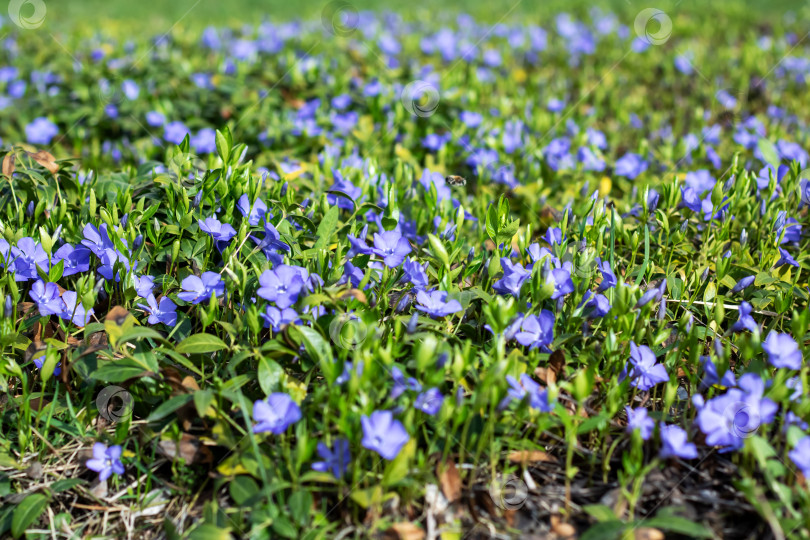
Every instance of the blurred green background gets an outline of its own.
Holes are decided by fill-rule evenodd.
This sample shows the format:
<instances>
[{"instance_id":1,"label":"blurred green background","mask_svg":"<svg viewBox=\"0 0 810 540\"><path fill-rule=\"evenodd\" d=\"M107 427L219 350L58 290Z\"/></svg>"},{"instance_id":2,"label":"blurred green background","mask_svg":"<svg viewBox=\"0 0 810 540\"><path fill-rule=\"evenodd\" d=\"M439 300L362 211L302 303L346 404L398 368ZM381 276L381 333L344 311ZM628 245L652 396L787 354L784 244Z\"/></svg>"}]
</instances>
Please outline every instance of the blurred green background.
<instances>
[{"instance_id":1,"label":"blurred green background","mask_svg":"<svg viewBox=\"0 0 810 540\"><path fill-rule=\"evenodd\" d=\"M46 27L52 31L68 30L77 25L95 27L107 32L125 29L155 34L168 31L174 25L194 28L210 24L218 25L251 23L263 19L282 20L319 18L328 1L324 0L58 0L28 0L44 1L47 8ZM717 19L718 30L722 29L722 16L724 12L747 13L752 20L764 19L774 24L791 11L796 18L807 18L810 13L807 2L791 0L733 0L719 1L699 0L590 0L344 0L358 10L396 11L410 18L435 18L437 13L467 12L481 19L493 22L529 21L548 25L549 15L563 11L583 13L595 5L616 12L625 24L632 25L634 17L641 9L652 7L661 9L670 14L686 14L697 17L705 16ZM31 4L22 7L34 11Z\"/></svg>"}]
</instances>

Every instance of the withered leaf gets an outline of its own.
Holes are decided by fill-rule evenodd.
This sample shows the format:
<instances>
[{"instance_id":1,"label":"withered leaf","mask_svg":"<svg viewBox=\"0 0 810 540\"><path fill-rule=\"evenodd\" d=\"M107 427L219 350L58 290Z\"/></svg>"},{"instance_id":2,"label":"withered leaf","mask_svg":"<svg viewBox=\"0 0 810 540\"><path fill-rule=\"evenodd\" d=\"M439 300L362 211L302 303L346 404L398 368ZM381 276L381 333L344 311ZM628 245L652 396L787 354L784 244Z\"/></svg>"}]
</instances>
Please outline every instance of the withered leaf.
<instances>
[{"instance_id":1,"label":"withered leaf","mask_svg":"<svg viewBox=\"0 0 810 540\"><path fill-rule=\"evenodd\" d=\"M456 466L454 462L437 463L437 475L442 492L447 500L452 503L460 499L462 488L461 480Z\"/></svg>"},{"instance_id":2,"label":"withered leaf","mask_svg":"<svg viewBox=\"0 0 810 540\"><path fill-rule=\"evenodd\" d=\"M16 155L12 151L4 157L2 164L2 174L10 178L15 170Z\"/></svg>"},{"instance_id":3,"label":"withered leaf","mask_svg":"<svg viewBox=\"0 0 810 540\"><path fill-rule=\"evenodd\" d=\"M527 450L523 451L516 451L509 454L508 459L513 463L520 463L524 464L528 463L545 462L556 462L557 460L551 455L545 452L537 450Z\"/></svg>"},{"instance_id":4,"label":"withered leaf","mask_svg":"<svg viewBox=\"0 0 810 540\"><path fill-rule=\"evenodd\" d=\"M192 464L213 463L213 456L209 449L195 436L184 432L179 442L168 439L164 439L158 442L157 450L162 455L172 460L182 459L187 464Z\"/></svg>"},{"instance_id":5,"label":"withered leaf","mask_svg":"<svg viewBox=\"0 0 810 540\"><path fill-rule=\"evenodd\" d=\"M392 525L390 529L387 532L387 536L391 538L395 538L399 540L422 540L425 536L424 530L417 525L411 522L400 522Z\"/></svg>"},{"instance_id":6,"label":"withered leaf","mask_svg":"<svg viewBox=\"0 0 810 540\"><path fill-rule=\"evenodd\" d=\"M110 310L105 317L105 321L109 321L113 322L118 325L123 325L126 320L130 315L129 311L125 308L119 305L117 305Z\"/></svg>"},{"instance_id":7,"label":"withered leaf","mask_svg":"<svg viewBox=\"0 0 810 540\"><path fill-rule=\"evenodd\" d=\"M39 164L46 168L50 172L55 175L59 169L59 165L55 161L55 157L51 154L45 150L41 150L35 153L29 153L30 156Z\"/></svg>"}]
</instances>

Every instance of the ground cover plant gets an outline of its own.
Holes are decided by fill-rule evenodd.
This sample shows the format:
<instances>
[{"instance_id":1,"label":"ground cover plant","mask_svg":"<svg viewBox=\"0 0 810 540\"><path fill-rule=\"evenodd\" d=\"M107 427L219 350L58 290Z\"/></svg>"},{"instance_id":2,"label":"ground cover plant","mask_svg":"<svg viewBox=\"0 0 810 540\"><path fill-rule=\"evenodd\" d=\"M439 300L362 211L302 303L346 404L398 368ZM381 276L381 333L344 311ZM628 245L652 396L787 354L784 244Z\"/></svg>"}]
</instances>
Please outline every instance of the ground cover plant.
<instances>
[{"instance_id":1,"label":"ground cover plant","mask_svg":"<svg viewBox=\"0 0 810 540\"><path fill-rule=\"evenodd\" d=\"M0 534L14 537L241 538L483 538L487 537L632 538L810 538L810 400L807 396L808 276L806 225L809 203L806 8L762 16L743 5L589 8L539 17L481 19L449 11L430 18L358 10L348 2L325 3L318 18L289 22L248 20L244 26L178 27L129 39L80 28L57 34L46 31L47 8L43 1L11 2L0 66L0 135L3 144L0 222Z\"/></svg>"}]
</instances>

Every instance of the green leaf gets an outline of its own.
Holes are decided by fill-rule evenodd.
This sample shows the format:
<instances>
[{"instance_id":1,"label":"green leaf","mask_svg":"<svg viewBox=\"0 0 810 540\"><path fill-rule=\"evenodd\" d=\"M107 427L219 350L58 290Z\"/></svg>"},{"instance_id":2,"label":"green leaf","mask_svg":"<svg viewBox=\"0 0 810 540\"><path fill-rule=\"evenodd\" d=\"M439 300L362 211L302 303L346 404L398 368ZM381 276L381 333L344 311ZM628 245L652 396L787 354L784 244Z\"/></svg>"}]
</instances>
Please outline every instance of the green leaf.
<instances>
[{"instance_id":1,"label":"green leaf","mask_svg":"<svg viewBox=\"0 0 810 540\"><path fill-rule=\"evenodd\" d=\"M336 230L339 216L339 208L336 206L332 206L323 217L316 231L318 238L312 249L325 249L328 245L329 240Z\"/></svg>"},{"instance_id":2,"label":"green leaf","mask_svg":"<svg viewBox=\"0 0 810 540\"><path fill-rule=\"evenodd\" d=\"M203 333L191 335L175 347L175 351L181 354L203 354L217 351L227 349L227 345L219 338L211 334Z\"/></svg>"},{"instance_id":3,"label":"green leaf","mask_svg":"<svg viewBox=\"0 0 810 540\"><path fill-rule=\"evenodd\" d=\"M238 475L230 482L229 489L231 496L238 505L242 506L250 499L259 493L259 487L255 480L251 477L246 475Z\"/></svg>"},{"instance_id":4,"label":"green leaf","mask_svg":"<svg viewBox=\"0 0 810 540\"><path fill-rule=\"evenodd\" d=\"M776 146L769 140L765 138L760 138L758 142L758 146L765 162L771 165L775 168L778 168L781 161Z\"/></svg>"},{"instance_id":5,"label":"green leaf","mask_svg":"<svg viewBox=\"0 0 810 540\"><path fill-rule=\"evenodd\" d=\"M190 402L193 398L193 394L182 394L171 398L163 403L152 412L147 419L147 422L154 422L160 420L173 413L183 406Z\"/></svg>"},{"instance_id":6,"label":"green leaf","mask_svg":"<svg viewBox=\"0 0 810 540\"><path fill-rule=\"evenodd\" d=\"M682 535L693 538L713 538L713 533L703 525L682 517L671 515L666 516L659 516L638 522L636 526L650 527Z\"/></svg>"},{"instance_id":7,"label":"green leaf","mask_svg":"<svg viewBox=\"0 0 810 540\"><path fill-rule=\"evenodd\" d=\"M595 524L580 536L580 540L615 540L619 538L626 525L624 522L617 520L612 520Z\"/></svg>"},{"instance_id":8,"label":"green leaf","mask_svg":"<svg viewBox=\"0 0 810 540\"><path fill-rule=\"evenodd\" d=\"M220 130L217 130L215 136L215 140L217 151L221 158L224 164L227 165L229 160L230 152L230 146L226 138Z\"/></svg>"},{"instance_id":9,"label":"green leaf","mask_svg":"<svg viewBox=\"0 0 810 540\"><path fill-rule=\"evenodd\" d=\"M449 256L442 242L439 238L434 235L429 233L428 236L429 241L433 254L443 263L445 267L449 268L450 264Z\"/></svg>"},{"instance_id":10,"label":"green leaf","mask_svg":"<svg viewBox=\"0 0 810 540\"><path fill-rule=\"evenodd\" d=\"M513 237L518 231L520 223L519 219L510 222L502 229L497 232L495 241L496 245L504 244L505 245L510 245Z\"/></svg>"},{"instance_id":11,"label":"green leaf","mask_svg":"<svg viewBox=\"0 0 810 540\"><path fill-rule=\"evenodd\" d=\"M56 493L66 491L78 485L85 483L85 481L81 479L77 478L69 478L55 481L50 487L51 491Z\"/></svg>"},{"instance_id":12,"label":"green leaf","mask_svg":"<svg viewBox=\"0 0 810 540\"><path fill-rule=\"evenodd\" d=\"M290 512L292 517L299 525L304 526L308 523L313 500L311 494L305 490L301 490L293 493L290 497L288 503L290 507Z\"/></svg>"},{"instance_id":13,"label":"green leaf","mask_svg":"<svg viewBox=\"0 0 810 540\"><path fill-rule=\"evenodd\" d=\"M189 540L230 540L231 538L230 529L226 528L220 528L215 525L208 523L204 523L193 530L189 536Z\"/></svg>"},{"instance_id":14,"label":"green leaf","mask_svg":"<svg viewBox=\"0 0 810 540\"><path fill-rule=\"evenodd\" d=\"M607 506L599 504L592 505L587 505L582 508L589 515L598 521L601 522L617 520L617 516L611 508Z\"/></svg>"},{"instance_id":15,"label":"green leaf","mask_svg":"<svg viewBox=\"0 0 810 540\"><path fill-rule=\"evenodd\" d=\"M49 501L48 497L42 494L36 493L28 496L24 499L14 511L12 519L11 528L12 535L16 538L20 537L43 513L47 506Z\"/></svg>"},{"instance_id":16,"label":"green leaf","mask_svg":"<svg viewBox=\"0 0 810 540\"><path fill-rule=\"evenodd\" d=\"M143 375L152 371L133 359L127 358L105 363L90 375L95 379L106 382L122 382Z\"/></svg>"},{"instance_id":17,"label":"green leaf","mask_svg":"<svg viewBox=\"0 0 810 540\"><path fill-rule=\"evenodd\" d=\"M301 326L296 326L290 329L291 334L297 333L301 335L302 341L308 354L314 359L317 360L329 384L333 384L342 369L333 359L331 348L324 339L321 334L312 328Z\"/></svg>"},{"instance_id":18,"label":"green leaf","mask_svg":"<svg viewBox=\"0 0 810 540\"><path fill-rule=\"evenodd\" d=\"M284 371L280 365L272 359L263 356L259 358L258 369L258 378L259 384L263 391L268 395L273 392L277 391L284 373Z\"/></svg>"}]
</instances>

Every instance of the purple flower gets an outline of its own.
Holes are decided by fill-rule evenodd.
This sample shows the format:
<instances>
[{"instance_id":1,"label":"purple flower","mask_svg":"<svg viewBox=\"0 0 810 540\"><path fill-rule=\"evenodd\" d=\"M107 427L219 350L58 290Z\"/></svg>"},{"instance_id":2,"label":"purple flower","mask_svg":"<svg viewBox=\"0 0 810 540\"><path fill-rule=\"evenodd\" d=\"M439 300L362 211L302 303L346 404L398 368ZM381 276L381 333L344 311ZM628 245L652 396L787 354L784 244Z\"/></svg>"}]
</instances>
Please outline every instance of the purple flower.
<instances>
[{"instance_id":1,"label":"purple flower","mask_svg":"<svg viewBox=\"0 0 810 540\"><path fill-rule=\"evenodd\" d=\"M584 307L588 317L591 318L600 318L605 316L610 311L611 306L607 297L600 294L595 294L590 291L586 291L581 302L578 307Z\"/></svg>"},{"instance_id":2,"label":"purple flower","mask_svg":"<svg viewBox=\"0 0 810 540\"><path fill-rule=\"evenodd\" d=\"M221 251L226 247L228 243L237 233L229 223L222 223L214 217L210 217L203 220L198 220L199 227L204 232L210 235L214 240L218 249Z\"/></svg>"},{"instance_id":3,"label":"purple flower","mask_svg":"<svg viewBox=\"0 0 810 540\"><path fill-rule=\"evenodd\" d=\"M609 261L604 261L600 258L596 258L597 266L601 274L602 280L597 290L598 292L602 292L616 286L617 282L616 277L611 268Z\"/></svg>"},{"instance_id":4,"label":"purple flower","mask_svg":"<svg viewBox=\"0 0 810 540\"><path fill-rule=\"evenodd\" d=\"M406 379L401 370L395 366L391 370L391 374L394 384L391 391L390 398L394 400L407 390L418 392L421 392L422 386L415 378L410 377Z\"/></svg>"},{"instance_id":5,"label":"purple flower","mask_svg":"<svg viewBox=\"0 0 810 540\"><path fill-rule=\"evenodd\" d=\"M680 427L675 425L665 425L660 428L661 447L659 455L662 458L678 457L684 459L693 459L697 457L697 450L695 444L688 441L687 433Z\"/></svg>"},{"instance_id":6,"label":"purple flower","mask_svg":"<svg viewBox=\"0 0 810 540\"><path fill-rule=\"evenodd\" d=\"M290 246L280 240L280 235L276 228L269 222L265 222L264 227L265 234L263 239L260 240L254 237L252 239L264 253L268 260L272 261L274 265L280 265L283 257L276 252L281 251L290 251Z\"/></svg>"},{"instance_id":7,"label":"purple flower","mask_svg":"<svg viewBox=\"0 0 810 540\"><path fill-rule=\"evenodd\" d=\"M124 474L125 470L120 458L122 454L122 447L119 445L115 445L108 448L102 443L98 442L93 445L93 458L86 461L86 467L89 469L99 473L99 481L105 481L114 473L118 475Z\"/></svg>"},{"instance_id":8,"label":"purple flower","mask_svg":"<svg viewBox=\"0 0 810 540\"><path fill-rule=\"evenodd\" d=\"M46 351L42 350L40 353L36 353L39 355L33 357L32 360L36 367L41 370L45 360L46 356ZM58 376L61 374L61 362L58 362L55 367L53 371L53 375Z\"/></svg>"},{"instance_id":9,"label":"purple flower","mask_svg":"<svg viewBox=\"0 0 810 540\"><path fill-rule=\"evenodd\" d=\"M444 317L463 310L459 301L454 299L446 302L448 293L444 291L434 291L430 292L420 291L417 294L417 300L420 305L416 306L416 309L425 312L432 317Z\"/></svg>"},{"instance_id":10,"label":"purple flower","mask_svg":"<svg viewBox=\"0 0 810 540\"><path fill-rule=\"evenodd\" d=\"M36 304L41 316L47 316L53 314L60 314L64 312L65 304L60 295L58 286L54 283L46 283L41 280L37 280L33 285L29 294Z\"/></svg>"},{"instance_id":11,"label":"purple flower","mask_svg":"<svg viewBox=\"0 0 810 540\"><path fill-rule=\"evenodd\" d=\"M154 277L149 275L137 276L133 274L133 281L135 290L138 296L145 298L151 295L154 288Z\"/></svg>"},{"instance_id":12,"label":"purple flower","mask_svg":"<svg viewBox=\"0 0 810 540\"><path fill-rule=\"evenodd\" d=\"M313 470L321 472L330 472L338 479L343 477L351 460L351 456L349 446L349 441L341 438L334 441L333 449L331 451L324 443L319 442L317 446L317 453L323 461L314 462L312 465Z\"/></svg>"},{"instance_id":13,"label":"purple flower","mask_svg":"<svg viewBox=\"0 0 810 540\"><path fill-rule=\"evenodd\" d=\"M633 153L627 153L615 162L614 174L617 176L623 176L631 180L635 179L636 177L647 169L648 164L640 155Z\"/></svg>"},{"instance_id":14,"label":"purple flower","mask_svg":"<svg viewBox=\"0 0 810 540\"><path fill-rule=\"evenodd\" d=\"M633 379L631 385L643 391L647 391L655 385L669 380L668 374L664 366L658 363L655 355L649 347L643 345L638 347L633 341L630 341L631 351L628 368L629 376Z\"/></svg>"},{"instance_id":15,"label":"purple flower","mask_svg":"<svg viewBox=\"0 0 810 540\"><path fill-rule=\"evenodd\" d=\"M279 434L283 432L291 425L301 419L301 410L295 401L288 395L284 393L273 393L268 396L266 401L258 400L254 403L253 414L254 419L257 423L253 428L253 433L270 432L274 434Z\"/></svg>"},{"instance_id":16,"label":"purple flower","mask_svg":"<svg viewBox=\"0 0 810 540\"><path fill-rule=\"evenodd\" d=\"M648 410L643 407L632 409L628 406L625 406L625 410L627 417L627 424L626 431L632 434L635 430L639 430L642 440L646 441L651 437L655 424L654 420L648 416Z\"/></svg>"},{"instance_id":17,"label":"purple flower","mask_svg":"<svg viewBox=\"0 0 810 540\"><path fill-rule=\"evenodd\" d=\"M718 373L717 368L710 356L701 356L700 359L704 372L704 376L701 382L701 388L705 388L714 385L720 385L728 387L736 386L736 379L734 373L730 369L725 372L721 378Z\"/></svg>"},{"instance_id":18,"label":"purple flower","mask_svg":"<svg viewBox=\"0 0 810 540\"><path fill-rule=\"evenodd\" d=\"M772 400L762 397L766 385L757 374L749 373L742 376L739 381L739 388L733 388L724 394L708 401L699 410L696 422L701 431L706 435L706 444L720 447L725 451L741 448L745 439L755 432L760 425L772 423L778 407Z\"/></svg>"},{"instance_id":19,"label":"purple flower","mask_svg":"<svg viewBox=\"0 0 810 540\"><path fill-rule=\"evenodd\" d=\"M288 308L296 302L305 284L304 278L299 270L294 267L282 264L274 269L265 271L260 275L259 280L260 287L257 291L257 295L264 299L275 303L280 308Z\"/></svg>"},{"instance_id":20,"label":"purple flower","mask_svg":"<svg viewBox=\"0 0 810 540\"><path fill-rule=\"evenodd\" d=\"M164 138L167 142L178 145L182 143L184 139L189 132L188 128L181 121L173 121L166 125L164 129Z\"/></svg>"},{"instance_id":21,"label":"purple flower","mask_svg":"<svg viewBox=\"0 0 810 540\"><path fill-rule=\"evenodd\" d=\"M509 258L503 257L500 262L504 273L501 279L500 279L493 284L493 290L503 295L510 294L517 298L520 294L523 283L530 277L531 273L518 263L512 263Z\"/></svg>"},{"instance_id":22,"label":"purple flower","mask_svg":"<svg viewBox=\"0 0 810 540\"><path fill-rule=\"evenodd\" d=\"M542 237L550 246L562 244L563 238L561 229L555 227L551 227L547 229L546 234Z\"/></svg>"},{"instance_id":23,"label":"purple flower","mask_svg":"<svg viewBox=\"0 0 810 540\"><path fill-rule=\"evenodd\" d=\"M800 370L803 358L802 353L796 341L788 334L771 331L762 345L763 349L767 353L769 362L776 368L785 368L795 370Z\"/></svg>"},{"instance_id":24,"label":"purple flower","mask_svg":"<svg viewBox=\"0 0 810 540\"><path fill-rule=\"evenodd\" d=\"M427 261L421 266L416 259L410 258L404 262L403 266L404 274L403 279L411 284L416 288L421 290L426 288L429 284L429 279L426 270L428 266ZM362 270L360 274L362 280Z\"/></svg>"},{"instance_id":25,"label":"purple flower","mask_svg":"<svg viewBox=\"0 0 810 540\"><path fill-rule=\"evenodd\" d=\"M267 217L268 206L258 197L251 207L251 205L247 194L243 194L236 205L244 217L248 218L248 223L252 226L257 226L262 219L269 219L273 215Z\"/></svg>"},{"instance_id":26,"label":"purple flower","mask_svg":"<svg viewBox=\"0 0 810 540\"><path fill-rule=\"evenodd\" d=\"M553 411L553 403L550 401L547 389L543 388L525 373L520 375L520 382L510 375L506 375L506 380L510 387L506 396L499 405L499 409L503 409L513 400L521 400L528 396L530 407L546 413Z\"/></svg>"},{"instance_id":27,"label":"purple flower","mask_svg":"<svg viewBox=\"0 0 810 540\"><path fill-rule=\"evenodd\" d=\"M88 271L90 267L90 250L82 247L75 248L69 244L65 244L58 249L53 255L53 264L57 264L63 260L63 270L62 277L65 277Z\"/></svg>"},{"instance_id":28,"label":"purple flower","mask_svg":"<svg viewBox=\"0 0 810 540\"><path fill-rule=\"evenodd\" d=\"M352 201L359 202L363 197L362 189L357 187L350 181L344 178L338 170L332 170L335 181L329 188L329 191L335 191L340 192L348 196L348 198L332 194L327 194L327 202L332 206L336 205L340 208L349 210L353 210L355 205Z\"/></svg>"},{"instance_id":29,"label":"purple flower","mask_svg":"<svg viewBox=\"0 0 810 540\"><path fill-rule=\"evenodd\" d=\"M210 128L203 128L198 131L196 135L190 137L189 144L197 152L201 154L207 154L216 152L216 134L214 129Z\"/></svg>"},{"instance_id":30,"label":"purple flower","mask_svg":"<svg viewBox=\"0 0 810 540\"><path fill-rule=\"evenodd\" d=\"M408 240L404 238L398 230L386 231L381 234L374 233L374 246L371 250L371 252L383 258L384 265L392 268L397 267L402 264L406 256L412 251Z\"/></svg>"},{"instance_id":31,"label":"purple flower","mask_svg":"<svg viewBox=\"0 0 810 540\"><path fill-rule=\"evenodd\" d=\"M749 287L755 280L755 276L751 275L752 276L747 276L740 279L731 290L732 293L738 293Z\"/></svg>"},{"instance_id":32,"label":"purple flower","mask_svg":"<svg viewBox=\"0 0 810 540\"><path fill-rule=\"evenodd\" d=\"M153 294L149 293L146 297L147 305L142 304L138 304L138 307L142 308L149 314L148 323L154 325L154 324L163 323L172 328L176 324L177 316L176 310L177 306L171 299L166 296L161 297L159 303L156 299Z\"/></svg>"},{"instance_id":33,"label":"purple flower","mask_svg":"<svg viewBox=\"0 0 810 540\"><path fill-rule=\"evenodd\" d=\"M17 246L11 248L11 254L14 260L13 265L15 281L25 281L38 278L37 267L47 272L49 268L49 261L48 256L42 246L29 237L24 237L17 242Z\"/></svg>"},{"instance_id":34,"label":"purple flower","mask_svg":"<svg viewBox=\"0 0 810 540\"><path fill-rule=\"evenodd\" d=\"M443 403L444 397L439 390L440 389L434 387L418 395L414 403L415 408L427 414L432 416L438 413Z\"/></svg>"},{"instance_id":35,"label":"purple flower","mask_svg":"<svg viewBox=\"0 0 810 540\"><path fill-rule=\"evenodd\" d=\"M791 256L789 252L780 247L779 249L780 255L779 259L775 265L775 267L779 267L786 264L796 267L800 266L798 262Z\"/></svg>"},{"instance_id":36,"label":"purple flower","mask_svg":"<svg viewBox=\"0 0 810 540\"><path fill-rule=\"evenodd\" d=\"M400 421L393 418L392 411L375 411L369 416L362 415L361 421L363 433L362 446L367 449L377 452L380 456L389 461L394 459L399 453L401 449L409 440L409 435Z\"/></svg>"},{"instance_id":37,"label":"purple flower","mask_svg":"<svg viewBox=\"0 0 810 540\"><path fill-rule=\"evenodd\" d=\"M104 278L109 280L114 278L116 282L120 281L121 276L119 272L114 274L114 268L117 263L121 265L127 273L130 271L130 260L119 251L112 249L106 249L100 258L101 264L97 270Z\"/></svg>"},{"instance_id":38,"label":"purple flower","mask_svg":"<svg viewBox=\"0 0 810 540\"><path fill-rule=\"evenodd\" d=\"M32 144L46 145L50 144L51 141L59 132L58 126L45 117L38 117L30 123L25 126L26 141Z\"/></svg>"},{"instance_id":39,"label":"purple flower","mask_svg":"<svg viewBox=\"0 0 810 540\"><path fill-rule=\"evenodd\" d=\"M148 125L152 127L158 127L164 125L166 121L166 119L164 115L158 111L151 111L146 113L145 117Z\"/></svg>"},{"instance_id":40,"label":"purple flower","mask_svg":"<svg viewBox=\"0 0 810 540\"><path fill-rule=\"evenodd\" d=\"M104 254L106 250L115 250L115 247L107 232L107 225L103 223L98 230L93 224L86 224L83 230L84 239L80 243L92 251L97 257L101 258Z\"/></svg>"},{"instance_id":41,"label":"purple flower","mask_svg":"<svg viewBox=\"0 0 810 540\"><path fill-rule=\"evenodd\" d=\"M261 313L261 317L265 320L265 327L270 328L275 332L279 332L282 326L290 324L297 324L301 322L300 318L297 312L290 308L279 309L279 308L272 306L268 306L265 313Z\"/></svg>"},{"instance_id":42,"label":"purple flower","mask_svg":"<svg viewBox=\"0 0 810 540\"><path fill-rule=\"evenodd\" d=\"M552 301L571 293L574 292L574 285L569 272L561 267L550 271L546 280L546 284L552 283L554 287L554 291L551 296Z\"/></svg>"},{"instance_id":43,"label":"purple flower","mask_svg":"<svg viewBox=\"0 0 810 540\"><path fill-rule=\"evenodd\" d=\"M184 292L178 293L177 297L185 302L189 302L193 304L197 304L208 301L213 293L215 298L225 293L225 287L220 275L215 272L208 271L203 273L201 277L190 275L181 281L181 286Z\"/></svg>"},{"instance_id":44,"label":"purple flower","mask_svg":"<svg viewBox=\"0 0 810 540\"><path fill-rule=\"evenodd\" d=\"M65 309L59 316L64 319L70 320L77 326L81 327L86 326L89 322L91 317L94 313L93 309L86 310L81 302L77 303L77 293L73 291L66 291L61 295L65 305Z\"/></svg>"},{"instance_id":45,"label":"purple flower","mask_svg":"<svg viewBox=\"0 0 810 540\"><path fill-rule=\"evenodd\" d=\"M810 436L803 436L796 444L793 450L788 453L788 455L793 463L799 468L805 477L810 477Z\"/></svg>"},{"instance_id":46,"label":"purple flower","mask_svg":"<svg viewBox=\"0 0 810 540\"><path fill-rule=\"evenodd\" d=\"M739 307L738 315L738 319L730 329L735 332L740 332L744 330L748 330L752 332L757 332L759 328L756 322L750 314L751 314L753 307L747 302L743 301Z\"/></svg>"},{"instance_id":47,"label":"purple flower","mask_svg":"<svg viewBox=\"0 0 810 540\"><path fill-rule=\"evenodd\" d=\"M529 347L530 349L547 346L553 342L554 335L555 315L550 311L543 309L539 315L529 315L524 318L521 325L521 331L515 334L515 338L521 345Z\"/></svg>"}]
</instances>

